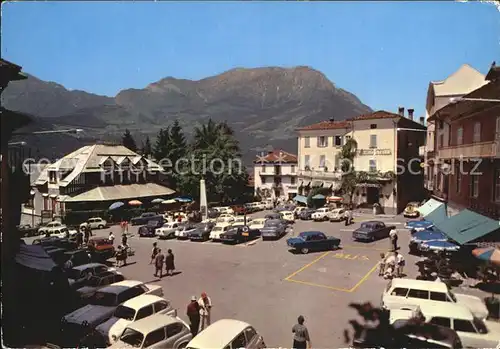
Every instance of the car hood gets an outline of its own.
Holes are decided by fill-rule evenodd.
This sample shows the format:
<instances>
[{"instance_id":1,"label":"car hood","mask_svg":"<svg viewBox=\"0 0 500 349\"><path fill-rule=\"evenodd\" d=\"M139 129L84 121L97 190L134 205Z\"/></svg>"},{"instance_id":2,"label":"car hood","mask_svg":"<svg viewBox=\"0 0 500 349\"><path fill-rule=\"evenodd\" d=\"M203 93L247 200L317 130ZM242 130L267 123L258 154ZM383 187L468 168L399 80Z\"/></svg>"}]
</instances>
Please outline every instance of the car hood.
<instances>
[{"instance_id":1,"label":"car hood","mask_svg":"<svg viewBox=\"0 0 500 349\"><path fill-rule=\"evenodd\" d=\"M488 315L488 311L485 304L483 302L479 297L463 294L458 294L454 293L457 300L457 303L461 304L468 308L475 316L481 319L485 319Z\"/></svg>"},{"instance_id":2,"label":"car hood","mask_svg":"<svg viewBox=\"0 0 500 349\"><path fill-rule=\"evenodd\" d=\"M101 306L95 305L85 305L87 306L78 309L71 313L64 316L65 320L70 323L83 324L81 323L86 322L90 325L94 324L95 325L99 323L104 319L108 318L112 314L116 307Z\"/></svg>"},{"instance_id":3,"label":"car hood","mask_svg":"<svg viewBox=\"0 0 500 349\"><path fill-rule=\"evenodd\" d=\"M287 239L287 244L296 244L304 242L305 241L300 238L294 237L295 238L291 238Z\"/></svg>"},{"instance_id":4,"label":"car hood","mask_svg":"<svg viewBox=\"0 0 500 349\"><path fill-rule=\"evenodd\" d=\"M277 227L263 227L261 230L261 232L269 232L271 233L276 232L280 229Z\"/></svg>"},{"instance_id":5,"label":"car hood","mask_svg":"<svg viewBox=\"0 0 500 349\"><path fill-rule=\"evenodd\" d=\"M357 229L353 232L358 233L368 233L372 231L372 229L368 228L361 228L361 227Z\"/></svg>"},{"instance_id":6,"label":"car hood","mask_svg":"<svg viewBox=\"0 0 500 349\"><path fill-rule=\"evenodd\" d=\"M113 317L110 318L110 319L96 327L96 330L104 336L109 337L109 341L112 342L112 337L113 335L118 338L122 333L125 328L134 321Z\"/></svg>"},{"instance_id":7,"label":"car hood","mask_svg":"<svg viewBox=\"0 0 500 349\"><path fill-rule=\"evenodd\" d=\"M94 293L97 289L97 287L87 286L85 286L80 288L76 291L78 292L80 296L90 295Z\"/></svg>"}]
</instances>

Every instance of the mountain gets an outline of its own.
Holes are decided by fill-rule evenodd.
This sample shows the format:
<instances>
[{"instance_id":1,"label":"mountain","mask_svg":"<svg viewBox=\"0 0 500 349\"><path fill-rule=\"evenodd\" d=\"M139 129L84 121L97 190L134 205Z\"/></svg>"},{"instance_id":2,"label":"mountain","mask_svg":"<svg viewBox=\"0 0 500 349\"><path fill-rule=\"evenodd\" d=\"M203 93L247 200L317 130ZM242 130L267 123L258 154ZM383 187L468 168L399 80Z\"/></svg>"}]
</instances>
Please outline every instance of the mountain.
<instances>
[{"instance_id":1,"label":"mountain","mask_svg":"<svg viewBox=\"0 0 500 349\"><path fill-rule=\"evenodd\" d=\"M85 129L85 138L106 140L119 139L126 127L139 139L148 135L154 137L160 128L177 118L189 134L195 124L211 118L218 121L225 120L235 130L246 160L253 159L256 151L269 145L286 149L291 152L297 152L296 128L305 125L332 118L340 120L371 111L369 107L365 105L353 94L337 87L320 72L309 67L300 66L292 68L269 67L248 69L238 68L197 81L167 77L151 84L142 89L128 89L120 91L115 97L100 96L82 91L71 91L56 83L42 81L31 75L27 80L10 83L2 95L2 101L7 108L36 115L54 127L75 127Z\"/></svg>"}]
</instances>

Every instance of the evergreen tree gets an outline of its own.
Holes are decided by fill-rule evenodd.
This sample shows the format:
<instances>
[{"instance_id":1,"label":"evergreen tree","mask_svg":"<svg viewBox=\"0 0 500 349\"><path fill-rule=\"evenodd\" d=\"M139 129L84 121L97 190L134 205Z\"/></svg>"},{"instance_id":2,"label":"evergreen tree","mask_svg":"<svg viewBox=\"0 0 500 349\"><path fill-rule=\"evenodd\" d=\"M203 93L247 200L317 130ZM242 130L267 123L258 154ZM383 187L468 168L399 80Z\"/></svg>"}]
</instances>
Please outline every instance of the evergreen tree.
<instances>
[{"instance_id":1,"label":"evergreen tree","mask_svg":"<svg viewBox=\"0 0 500 349\"><path fill-rule=\"evenodd\" d=\"M170 136L170 128L168 127L164 129L160 129L157 136L155 144L152 150L153 155L156 161L161 163L161 159L167 159L169 156L169 151L171 147Z\"/></svg>"},{"instance_id":2,"label":"evergreen tree","mask_svg":"<svg viewBox=\"0 0 500 349\"><path fill-rule=\"evenodd\" d=\"M126 128L125 132L122 137L122 144L127 148L135 152L137 151L137 147L136 143L129 130L127 129Z\"/></svg>"},{"instance_id":3,"label":"evergreen tree","mask_svg":"<svg viewBox=\"0 0 500 349\"><path fill-rule=\"evenodd\" d=\"M148 135L146 139L142 144L142 152L143 156L149 157L148 156L152 155L152 147L151 142L149 137Z\"/></svg>"}]
</instances>

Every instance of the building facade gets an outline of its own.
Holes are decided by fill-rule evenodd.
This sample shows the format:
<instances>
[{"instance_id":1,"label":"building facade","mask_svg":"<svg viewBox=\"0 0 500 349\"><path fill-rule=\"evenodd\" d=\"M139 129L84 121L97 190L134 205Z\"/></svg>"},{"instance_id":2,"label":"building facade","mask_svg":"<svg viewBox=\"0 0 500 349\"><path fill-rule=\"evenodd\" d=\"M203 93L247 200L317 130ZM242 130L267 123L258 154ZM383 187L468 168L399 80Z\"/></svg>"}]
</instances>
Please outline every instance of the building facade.
<instances>
[{"instance_id":1,"label":"building facade","mask_svg":"<svg viewBox=\"0 0 500 349\"><path fill-rule=\"evenodd\" d=\"M265 154L261 154L254 162L254 194L264 198L272 198L293 199L297 194L297 183L298 165L297 156L282 150L274 150Z\"/></svg>"},{"instance_id":2,"label":"building facade","mask_svg":"<svg viewBox=\"0 0 500 349\"><path fill-rule=\"evenodd\" d=\"M411 178L414 182L417 177L423 179L423 174L415 175L408 177L408 171L402 171L397 177L398 166L402 168L408 164L420 167L419 146L424 145L425 131L425 126L413 120L413 110L409 109L408 117L404 117L404 108L400 108L398 114L385 111L378 111L343 121L330 120L299 128L298 146L299 152L298 156L299 166L298 180L299 184L299 194L307 195L308 191L315 186L330 188L334 193L341 194L340 190L342 185L341 156L342 147L349 139L353 139L358 143L353 165L356 172L365 172L371 179L358 184L353 197L353 204L358 207L370 207L374 204L379 204L386 213L400 212L408 202L421 196L421 192L415 189L415 185L409 185L406 179ZM398 182L401 189L398 193ZM414 172L421 172L417 168Z\"/></svg>"},{"instance_id":3,"label":"building facade","mask_svg":"<svg viewBox=\"0 0 500 349\"><path fill-rule=\"evenodd\" d=\"M500 69L493 65L485 79L486 83L466 95L460 100L444 107L435 112L431 119L437 125L441 124L446 125L449 136L437 142L437 155L440 159L434 196L448 204L449 211L457 211L467 208L494 219L500 219L500 80Z\"/></svg>"}]
</instances>

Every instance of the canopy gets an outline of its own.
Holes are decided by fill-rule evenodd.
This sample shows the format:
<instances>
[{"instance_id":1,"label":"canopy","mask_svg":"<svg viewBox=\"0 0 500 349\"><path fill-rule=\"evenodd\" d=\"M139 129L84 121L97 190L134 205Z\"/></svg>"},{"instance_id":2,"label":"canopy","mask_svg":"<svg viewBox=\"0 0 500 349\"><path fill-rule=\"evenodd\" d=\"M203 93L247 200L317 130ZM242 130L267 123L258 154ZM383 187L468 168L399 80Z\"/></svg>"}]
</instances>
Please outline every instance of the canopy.
<instances>
[{"instance_id":1,"label":"canopy","mask_svg":"<svg viewBox=\"0 0 500 349\"><path fill-rule=\"evenodd\" d=\"M460 244L464 244L468 243L497 231L500 232L500 222L466 209L455 215L443 221L435 223L436 227L447 235L451 239Z\"/></svg>"},{"instance_id":2,"label":"canopy","mask_svg":"<svg viewBox=\"0 0 500 349\"><path fill-rule=\"evenodd\" d=\"M438 206L432 211L424 216L425 220L433 223L434 225L444 221L448 219L446 208L444 204L442 204Z\"/></svg>"},{"instance_id":3,"label":"canopy","mask_svg":"<svg viewBox=\"0 0 500 349\"><path fill-rule=\"evenodd\" d=\"M193 201L192 200L192 198L188 197L179 197L175 198L176 201L185 203Z\"/></svg>"},{"instance_id":4,"label":"canopy","mask_svg":"<svg viewBox=\"0 0 500 349\"><path fill-rule=\"evenodd\" d=\"M170 200L165 200L160 203L162 204L172 204L178 202L174 199L168 199Z\"/></svg>"},{"instance_id":5,"label":"canopy","mask_svg":"<svg viewBox=\"0 0 500 349\"><path fill-rule=\"evenodd\" d=\"M461 247L449 241L437 240L430 240L432 241L428 241L421 244L421 248L425 250L425 249L433 251L458 251Z\"/></svg>"},{"instance_id":6,"label":"canopy","mask_svg":"<svg viewBox=\"0 0 500 349\"><path fill-rule=\"evenodd\" d=\"M324 195L320 194L317 194L313 196L312 199L325 199L326 197Z\"/></svg>"},{"instance_id":7,"label":"canopy","mask_svg":"<svg viewBox=\"0 0 500 349\"><path fill-rule=\"evenodd\" d=\"M142 205L142 202L138 200L132 200L128 202L129 205L134 206L138 206Z\"/></svg>"},{"instance_id":8,"label":"canopy","mask_svg":"<svg viewBox=\"0 0 500 349\"><path fill-rule=\"evenodd\" d=\"M428 215L433 211L437 209L437 208L441 206L444 207L444 204L441 202L432 198L429 200L423 205L417 208L418 212L424 217Z\"/></svg>"},{"instance_id":9,"label":"canopy","mask_svg":"<svg viewBox=\"0 0 500 349\"><path fill-rule=\"evenodd\" d=\"M494 263L498 265L500 265L500 249L492 247L488 247L490 248L478 248L473 250L472 253L476 258Z\"/></svg>"},{"instance_id":10,"label":"canopy","mask_svg":"<svg viewBox=\"0 0 500 349\"><path fill-rule=\"evenodd\" d=\"M322 181L314 181L312 185L314 187L323 187L324 182Z\"/></svg>"},{"instance_id":11,"label":"canopy","mask_svg":"<svg viewBox=\"0 0 500 349\"><path fill-rule=\"evenodd\" d=\"M19 264L29 268L44 271L50 271L57 267L57 266L41 245L31 245L21 244L18 252L14 260Z\"/></svg>"},{"instance_id":12,"label":"canopy","mask_svg":"<svg viewBox=\"0 0 500 349\"><path fill-rule=\"evenodd\" d=\"M162 203L164 200L160 198L156 198L152 200L151 203Z\"/></svg>"},{"instance_id":13,"label":"canopy","mask_svg":"<svg viewBox=\"0 0 500 349\"><path fill-rule=\"evenodd\" d=\"M114 203L110 205L108 209L111 210L113 210L123 206L124 204L123 202L117 201L119 202L114 202Z\"/></svg>"},{"instance_id":14,"label":"canopy","mask_svg":"<svg viewBox=\"0 0 500 349\"><path fill-rule=\"evenodd\" d=\"M294 201L302 203L307 204L307 197L301 195L297 195L293 198L293 202Z\"/></svg>"}]
</instances>

